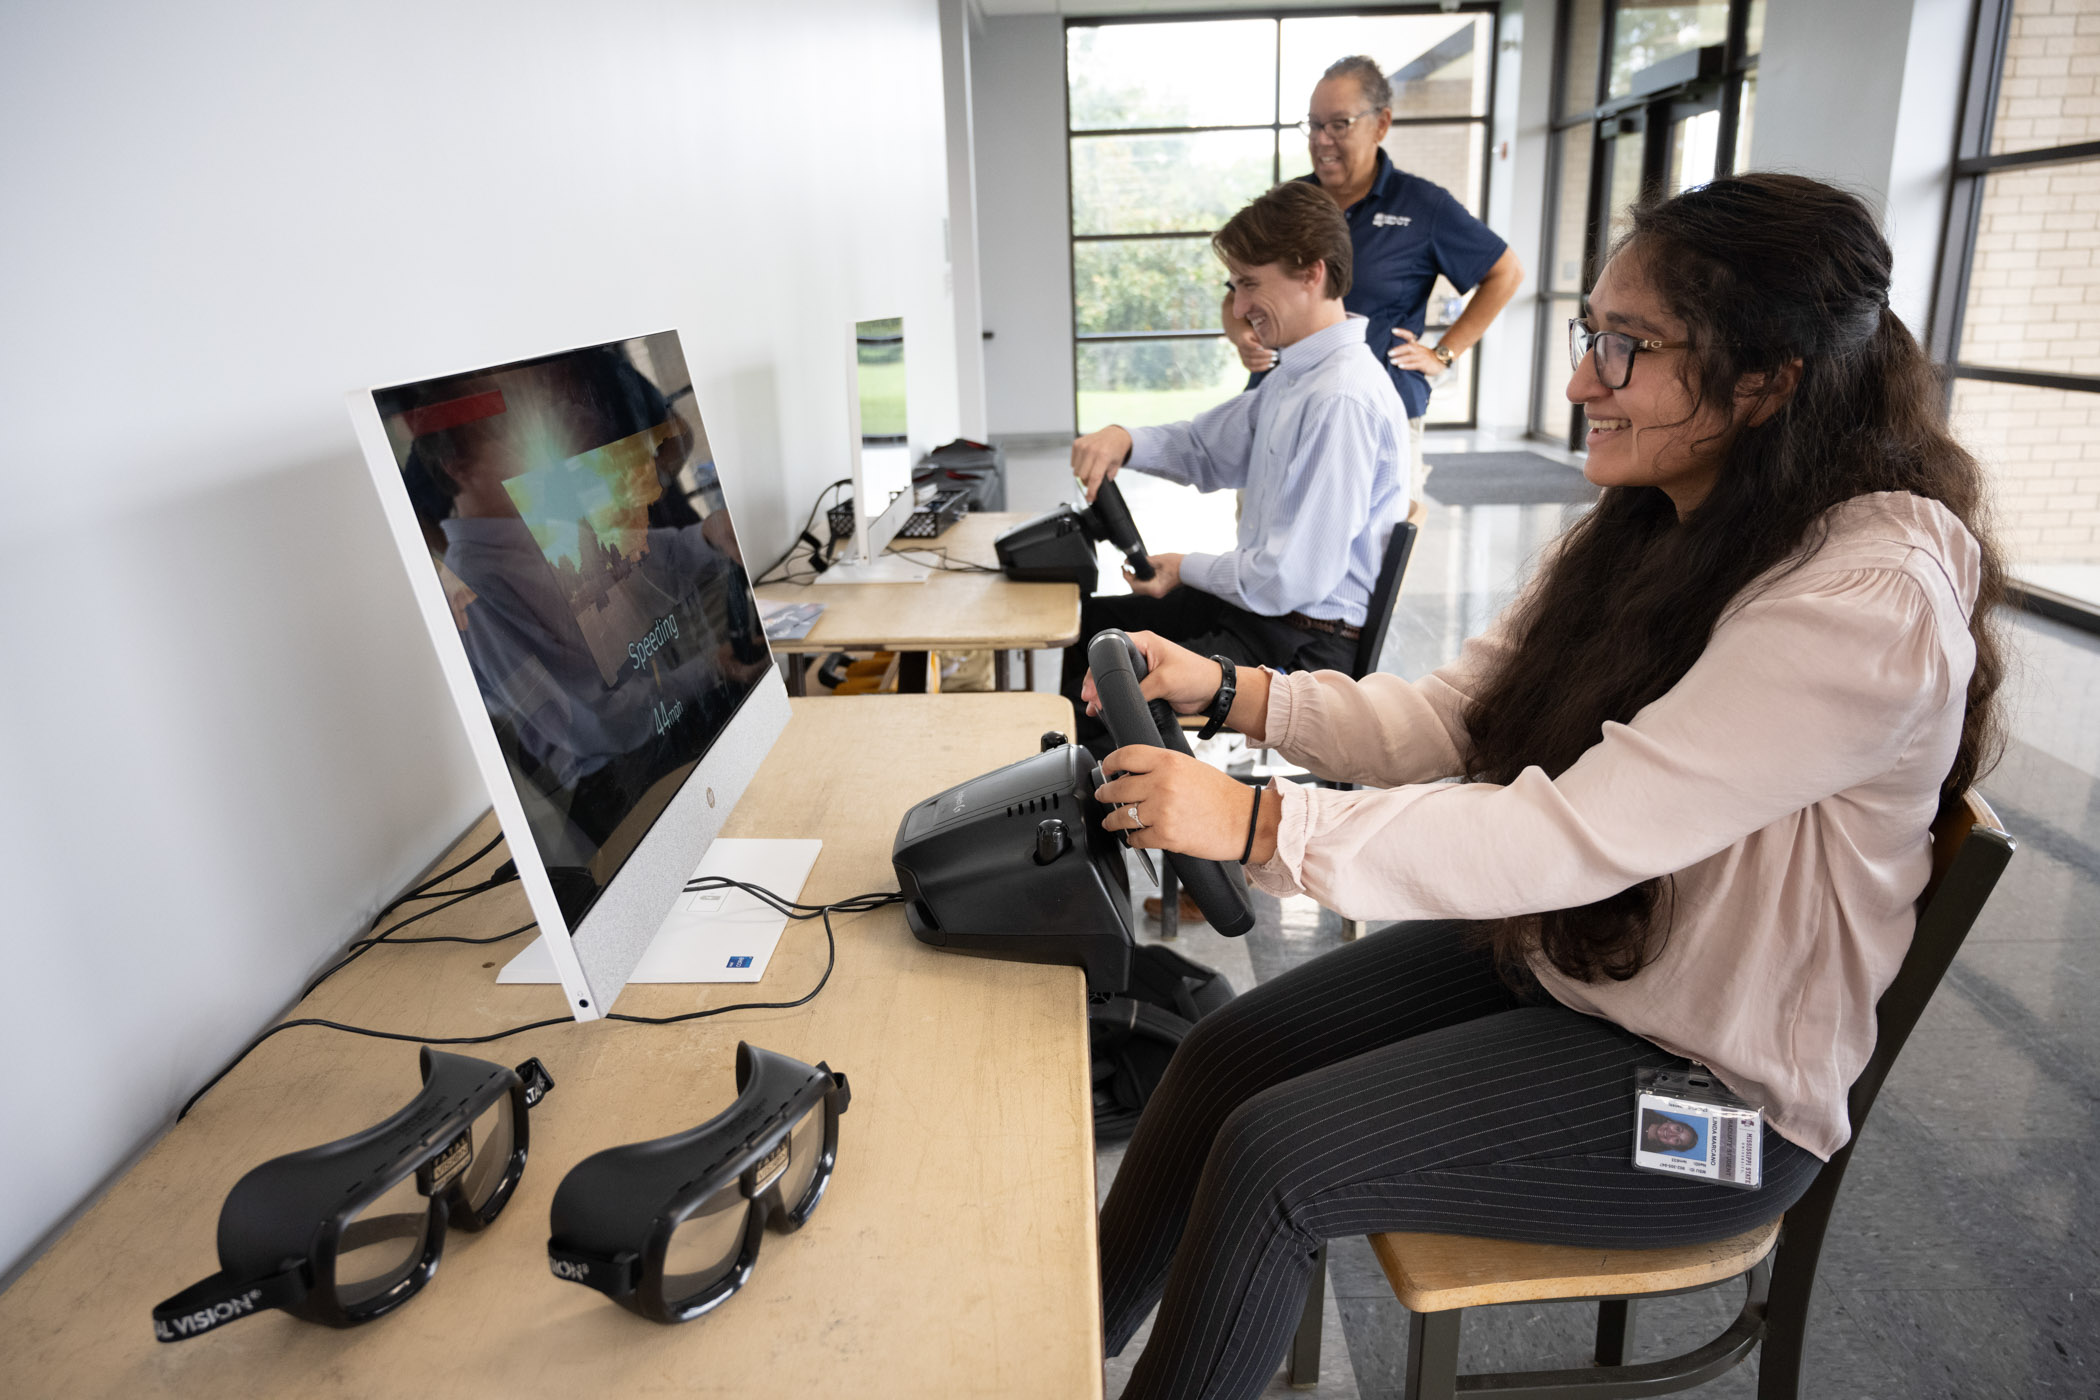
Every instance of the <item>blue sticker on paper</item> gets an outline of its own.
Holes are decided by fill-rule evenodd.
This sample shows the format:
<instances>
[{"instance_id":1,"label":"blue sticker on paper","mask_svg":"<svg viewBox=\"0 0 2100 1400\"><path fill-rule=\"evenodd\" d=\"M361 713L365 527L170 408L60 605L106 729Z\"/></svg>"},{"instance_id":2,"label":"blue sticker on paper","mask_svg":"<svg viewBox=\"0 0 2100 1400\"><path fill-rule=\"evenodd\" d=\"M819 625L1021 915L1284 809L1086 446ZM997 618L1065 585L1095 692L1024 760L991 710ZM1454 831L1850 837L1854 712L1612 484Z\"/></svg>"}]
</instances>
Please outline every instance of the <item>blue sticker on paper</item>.
<instances>
[{"instance_id":1,"label":"blue sticker on paper","mask_svg":"<svg viewBox=\"0 0 2100 1400\"><path fill-rule=\"evenodd\" d=\"M753 960L751 956L731 956L727 962L727 967L731 969L739 969L751 967Z\"/></svg>"}]
</instances>

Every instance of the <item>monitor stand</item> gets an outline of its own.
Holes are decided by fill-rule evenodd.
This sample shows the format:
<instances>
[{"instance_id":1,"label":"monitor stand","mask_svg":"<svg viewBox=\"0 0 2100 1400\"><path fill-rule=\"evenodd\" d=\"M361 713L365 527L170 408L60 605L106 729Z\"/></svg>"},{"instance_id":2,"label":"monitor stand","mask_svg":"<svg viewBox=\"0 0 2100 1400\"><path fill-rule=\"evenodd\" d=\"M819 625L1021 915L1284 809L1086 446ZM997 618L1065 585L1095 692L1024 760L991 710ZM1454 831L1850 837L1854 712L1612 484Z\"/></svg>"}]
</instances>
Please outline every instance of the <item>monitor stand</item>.
<instances>
[{"instance_id":1,"label":"monitor stand","mask_svg":"<svg viewBox=\"0 0 2100 1400\"><path fill-rule=\"evenodd\" d=\"M788 920L786 916L744 891L726 887L682 894L626 983L756 983L763 976ZM761 886L791 902L798 899L823 843L815 839L716 838L691 877L724 876ZM560 982L542 936L500 969L498 984L550 984Z\"/></svg>"},{"instance_id":2,"label":"monitor stand","mask_svg":"<svg viewBox=\"0 0 2100 1400\"><path fill-rule=\"evenodd\" d=\"M885 551L915 509L915 494L908 490L897 493L879 517L857 522L853 553L848 559L834 563L811 581L815 584L922 584L932 572L931 567Z\"/></svg>"}]
</instances>

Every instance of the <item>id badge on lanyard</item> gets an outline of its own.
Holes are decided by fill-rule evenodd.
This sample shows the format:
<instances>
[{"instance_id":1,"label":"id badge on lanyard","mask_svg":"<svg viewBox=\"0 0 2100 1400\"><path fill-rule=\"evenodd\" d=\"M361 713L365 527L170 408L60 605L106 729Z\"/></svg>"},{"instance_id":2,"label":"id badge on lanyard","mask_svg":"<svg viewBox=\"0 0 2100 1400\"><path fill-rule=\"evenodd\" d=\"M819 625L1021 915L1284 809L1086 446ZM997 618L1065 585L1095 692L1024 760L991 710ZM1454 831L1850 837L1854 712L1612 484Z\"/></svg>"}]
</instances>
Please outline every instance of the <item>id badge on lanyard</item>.
<instances>
[{"instance_id":1,"label":"id badge on lanyard","mask_svg":"<svg viewBox=\"0 0 2100 1400\"><path fill-rule=\"evenodd\" d=\"M1640 1170L1707 1181L1750 1191L1761 1186L1762 1113L1727 1090L1707 1069L1696 1064L1681 1070L1641 1070L1637 1075L1633 1165Z\"/></svg>"}]
</instances>

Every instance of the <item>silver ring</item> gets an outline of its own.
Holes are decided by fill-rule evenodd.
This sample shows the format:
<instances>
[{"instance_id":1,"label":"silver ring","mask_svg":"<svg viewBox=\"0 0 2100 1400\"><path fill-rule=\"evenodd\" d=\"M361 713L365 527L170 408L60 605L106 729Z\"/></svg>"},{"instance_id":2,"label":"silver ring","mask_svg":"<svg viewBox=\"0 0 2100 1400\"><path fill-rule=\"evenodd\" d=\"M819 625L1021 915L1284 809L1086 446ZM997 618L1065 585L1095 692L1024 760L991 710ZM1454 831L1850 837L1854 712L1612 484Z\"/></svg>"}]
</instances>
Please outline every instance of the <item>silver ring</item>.
<instances>
[{"instance_id":1,"label":"silver ring","mask_svg":"<svg viewBox=\"0 0 2100 1400\"><path fill-rule=\"evenodd\" d=\"M1135 803L1126 807L1126 815L1136 829L1144 829L1146 825L1139 816L1138 807Z\"/></svg>"}]
</instances>

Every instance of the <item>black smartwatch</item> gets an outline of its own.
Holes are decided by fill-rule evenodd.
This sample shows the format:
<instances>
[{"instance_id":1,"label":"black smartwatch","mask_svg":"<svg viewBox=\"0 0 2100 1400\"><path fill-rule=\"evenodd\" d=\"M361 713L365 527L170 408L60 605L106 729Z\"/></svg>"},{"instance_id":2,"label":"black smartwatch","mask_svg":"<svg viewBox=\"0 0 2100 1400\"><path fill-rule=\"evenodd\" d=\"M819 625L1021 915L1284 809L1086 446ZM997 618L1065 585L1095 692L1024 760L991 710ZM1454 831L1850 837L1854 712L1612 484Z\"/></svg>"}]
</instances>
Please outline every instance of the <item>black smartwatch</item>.
<instances>
[{"instance_id":1,"label":"black smartwatch","mask_svg":"<svg viewBox=\"0 0 2100 1400\"><path fill-rule=\"evenodd\" d=\"M1223 726L1231 708L1236 694L1236 663L1221 654L1210 658L1221 667L1221 685L1206 710L1206 722L1197 735L1198 740L1206 740L1215 736Z\"/></svg>"}]
</instances>

